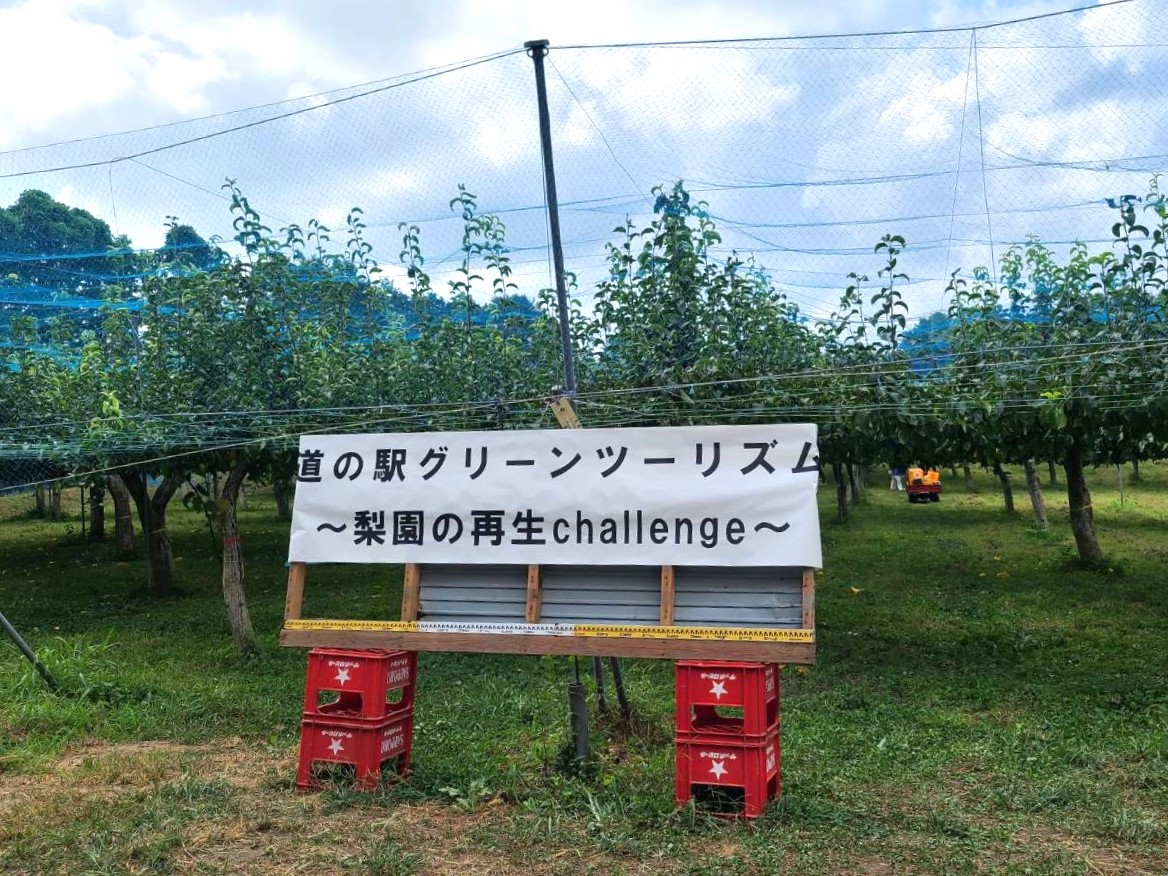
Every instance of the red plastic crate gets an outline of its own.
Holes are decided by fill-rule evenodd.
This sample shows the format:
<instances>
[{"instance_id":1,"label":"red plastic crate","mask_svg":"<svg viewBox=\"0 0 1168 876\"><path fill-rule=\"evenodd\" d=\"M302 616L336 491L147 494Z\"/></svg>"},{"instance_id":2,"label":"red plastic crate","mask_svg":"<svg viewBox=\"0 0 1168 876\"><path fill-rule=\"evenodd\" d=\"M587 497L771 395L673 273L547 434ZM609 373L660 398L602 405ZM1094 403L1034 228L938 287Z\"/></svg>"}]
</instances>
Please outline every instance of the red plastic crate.
<instances>
[{"instance_id":1,"label":"red plastic crate","mask_svg":"<svg viewBox=\"0 0 1168 876\"><path fill-rule=\"evenodd\" d=\"M729 736L760 737L777 730L780 719L780 672L777 664L733 661L678 661L675 666L676 688L676 733L681 734L725 734ZM718 708L733 710L734 714L719 714Z\"/></svg>"},{"instance_id":2,"label":"red plastic crate","mask_svg":"<svg viewBox=\"0 0 1168 876\"><path fill-rule=\"evenodd\" d=\"M303 789L318 788L319 784L313 776L313 765L317 763L351 764L355 767L357 788L364 790L376 789L380 781L384 764L388 761L396 761L396 777L400 779L408 775L412 752L413 722L411 713L372 723L361 720L305 718L302 722L299 765L297 776L297 786Z\"/></svg>"},{"instance_id":3,"label":"red plastic crate","mask_svg":"<svg viewBox=\"0 0 1168 876\"><path fill-rule=\"evenodd\" d=\"M728 737L679 736L675 742L675 799L678 806L686 805L699 789L743 789L743 804L741 811L716 813L733 817L755 818L762 815L769 800L781 796L781 781L780 740L777 732L770 732L761 739L739 739Z\"/></svg>"},{"instance_id":4,"label":"red plastic crate","mask_svg":"<svg viewBox=\"0 0 1168 876\"><path fill-rule=\"evenodd\" d=\"M368 650L351 650L316 648L309 652L304 704L304 718L323 717L358 718L375 721L413 711L416 676L416 653L404 651ZM321 703L322 693L335 693L336 697L329 702ZM390 702L390 695L401 690L400 699Z\"/></svg>"}]
</instances>

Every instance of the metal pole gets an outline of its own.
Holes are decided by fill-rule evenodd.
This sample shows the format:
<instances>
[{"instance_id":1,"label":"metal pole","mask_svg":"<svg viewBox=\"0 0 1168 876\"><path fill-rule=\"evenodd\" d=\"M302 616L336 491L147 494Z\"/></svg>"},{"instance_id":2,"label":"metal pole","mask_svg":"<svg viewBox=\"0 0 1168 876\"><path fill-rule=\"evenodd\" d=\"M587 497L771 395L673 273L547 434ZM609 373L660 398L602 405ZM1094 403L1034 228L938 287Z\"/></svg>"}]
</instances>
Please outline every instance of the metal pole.
<instances>
[{"instance_id":1,"label":"metal pole","mask_svg":"<svg viewBox=\"0 0 1168 876\"><path fill-rule=\"evenodd\" d=\"M599 712L602 716L606 716L608 712L608 705L606 695L606 688L604 672L603 661L601 657L593 657L593 670L596 687L598 708Z\"/></svg>"},{"instance_id":2,"label":"metal pole","mask_svg":"<svg viewBox=\"0 0 1168 876\"><path fill-rule=\"evenodd\" d=\"M524 45L533 61L535 75L542 158L549 226L549 233L554 266L558 316L561 337L566 395L574 409L577 393L566 286L551 135L544 62L550 43L547 39L526 41ZM603 663L600 657L593 659L593 669L597 687L599 705L602 713L607 711ZM622 679L618 675L614 680L617 688L618 698L627 703Z\"/></svg>"},{"instance_id":3,"label":"metal pole","mask_svg":"<svg viewBox=\"0 0 1168 876\"><path fill-rule=\"evenodd\" d=\"M524 43L534 66L543 171L557 300L558 319L560 331L566 396L574 408L577 389L573 358L562 246L547 96L544 60L550 44L548 40L531 40ZM587 711L583 699L584 687L577 682L568 686L573 739L577 759L586 759L590 756L587 723ZM603 670L598 658L594 660L594 670L598 685L598 692L603 703Z\"/></svg>"},{"instance_id":4,"label":"metal pole","mask_svg":"<svg viewBox=\"0 0 1168 876\"><path fill-rule=\"evenodd\" d=\"M613 676L614 684L622 717L626 722L631 720L631 708L625 688L622 669L619 658L615 657L610 657L610 666Z\"/></svg>"},{"instance_id":5,"label":"metal pole","mask_svg":"<svg viewBox=\"0 0 1168 876\"><path fill-rule=\"evenodd\" d=\"M551 244L554 265L558 315L562 345L566 395L574 404L577 388L572 352L567 296L554 167L544 64L549 45L549 40L531 40L524 44L534 63L541 145Z\"/></svg>"},{"instance_id":6,"label":"metal pole","mask_svg":"<svg viewBox=\"0 0 1168 876\"><path fill-rule=\"evenodd\" d=\"M4 615L0 611L0 626L17 646L50 688L54 691L58 691L60 686L48 670L41 662L34 652Z\"/></svg>"},{"instance_id":7,"label":"metal pole","mask_svg":"<svg viewBox=\"0 0 1168 876\"><path fill-rule=\"evenodd\" d=\"M585 686L579 682L572 682L567 685L574 756L578 766L585 764L590 760L590 745L588 723L588 713Z\"/></svg>"}]
</instances>

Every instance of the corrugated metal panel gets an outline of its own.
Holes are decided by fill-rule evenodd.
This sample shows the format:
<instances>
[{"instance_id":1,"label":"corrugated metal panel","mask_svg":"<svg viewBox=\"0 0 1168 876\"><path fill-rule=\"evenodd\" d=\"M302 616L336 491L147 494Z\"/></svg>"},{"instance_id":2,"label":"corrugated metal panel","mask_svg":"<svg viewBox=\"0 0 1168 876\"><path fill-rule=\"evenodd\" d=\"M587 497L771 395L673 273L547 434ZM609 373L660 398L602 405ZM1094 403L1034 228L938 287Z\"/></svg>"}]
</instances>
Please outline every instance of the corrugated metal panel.
<instances>
[{"instance_id":1,"label":"corrugated metal panel","mask_svg":"<svg viewBox=\"0 0 1168 876\"><path fill-rule=\"evenodd\" d=\"M675 571L675 601L674 622L678 625L739 626L746 627L787 627L798 628L802 626L802 570L793 568L739 567L677 567Z\"/></svg>"},{"instance_id":2,"label":"corrugated metal panel","mask_svg":"<svg viewBox=\"0 0 1168 876\"><path fill-rule=\"evenodd\" d=\"M525 615L527 566L426 565L422 568L420 618L433 621L466 621L504 623L523 622Z\"/></svg>"},{"instance_id":3,"label":"corrugated metal panel","mask_svg":"<svg viewBox=\"0 0 1168 876\"><path fill-rule=\"evenodd\" d=\"M802 569L774 568L676 567L674 624L687 626L800 627L802 623ZM564 623L655 624L659 621L660 569L654 566L607 567L547 566L543 568L542 621ZM422 569L421 612L422 619L508 623L523 622L525 613L527 567L521 566L428 565Z\"/></svg>"},{"instance_id":4,"label":"corrugated metal panel","mask_svg":"<svg viewBox=\"0 0 1168 876\"><path fill-rule=\"evenodd\" d=\"M615 567L545 566L543 570L543 588L542 619L549 622L656 624L659 620L660 590L660 567Z\"/></svg>"},{"instance_id":5,"label":"corrugated metal panel","mask_svg":"<svg viewBox=\"0 0 1168 876\"><path fill-rule=\"evenodd\" d=\"M425 598L432 600L436 599L454 601L477 602L487 598L503 602L510 602L516 599L525 599L526 592L525 587L515 586L507 586L491 587L488 595L482 587L450 586L443 584L423 583Z\"/></svg>"},{"instance_id":6,"label":"corrugated metal panel","mask_svg":"<svg viewBox=\"0 0 1168 876\"><path fill-rule=\"evenodd\" d=\"M545 591L549 587L569 586L576 590L600 590L605 591L628 590L641 591L647 589L655 592L659 590L660 566L610 566L602 567L563 565L545 565L543 569Z\"/></svg>"},{"instance_id":7,"label":"corrugated metal panel","mask_svg":"<svg viewBox=\"0 0 1168 876\"><path fill-rule=\"evenodd\" d=\"M679 590L686 588L710 591L721 589L738 590L749 584L765 585L767 589L776 592L788 591L801 593L802 579L802 569L789 567L719 567L677 566L675 570L676 585Z\"/></svg>"},{"instance_id":8,"label":"corrugated metal panel","mask_svg":"<svg viewBox=\"0 0 1168 876\"><path fill-rule=\"evenodd\" d=\"M542 622L577 623L627 624L657 624L659 620L659 606L616 606L599 603L588 604L576 603L554 603L549 605L545 600L541 617Z\"/></svg>"},{"instance_id":9,"label":"corrugated metal panel","mask_svg":"<svg viewBox=\"0 0 1168 876\"><path fill-rule=\"evenodd\" d=\"M801 609L802 601L798 595L767 592L720 591L722 592L675 592L675 607L688 607L699 608L703 606L720 607L749 607L762 604L772 607L787 607Z\"/></svg>"},{"instance_id":10,"label":"corrugated metal panel","mask_svg":"<svg viewBox=\"0 0 1168 876\"><path fill-rule=\"evenodd\" d=\"M445 564L441 565L422 565L423 581L441 584L469 583L475 585L489 582L493 584L526 580L527 566L519 564L503 565Z\"/></svg>"},{"instance_id":11,"label":"corrugated metal panel","mask_svg":"<svg viewBox=\"0 0 1168 876\"><path fill-rule=\"evenodd\" d=\"M658 610L660 601L659 590L649 591L640 591L622 590L616 591L582 590L554 588L550 593L545 583L543 602L544 606L551 604L600 604L629 607L646 606Z\"/></svg>"},{"instance_id":12,"label":"corrugated metal panel","mask_svg":"<svg viewBox=\"0 0 1168 876\"><path fill-rule=\"evenodd\" d=\"M778 627L801 628L801 609L769 609L764 607L753 609L731 608L722 610L711 608L691 609L675 608L674 623L678 626L719 626L742 627Z\"/></svg>"}]
</instances>

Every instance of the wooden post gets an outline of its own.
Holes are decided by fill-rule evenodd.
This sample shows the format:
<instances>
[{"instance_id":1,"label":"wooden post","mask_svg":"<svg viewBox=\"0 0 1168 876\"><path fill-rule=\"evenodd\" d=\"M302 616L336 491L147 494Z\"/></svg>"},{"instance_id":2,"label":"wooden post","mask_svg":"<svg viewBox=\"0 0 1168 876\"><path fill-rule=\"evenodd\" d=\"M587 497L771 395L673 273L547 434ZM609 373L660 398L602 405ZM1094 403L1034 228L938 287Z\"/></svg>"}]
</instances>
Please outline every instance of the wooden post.
<instances>
[{"instance_id":1,"label":"wooden post","mask_svg":"<svg viewBox=\"0 0 1168 876\"><path fill-rule=\"evenodd\" d=\"M528 565L527 582L527 593L525 615L526 623L536 623L540 621L542 606L542 567L537 564Z\"/></svg>"},{"instance_id":2,"label":"wooden post","mask_svg":"<svg viewBox=\"0 0 1168 876\"><path fill-rule=\"evenodd\" d=\"M303 593L306 573L306 564L301 562L292 562L289 567L286 601L284 615L285 620L302 618Z\"/></svg>"},{"instance_id":3,"label":"wooden post","mask_svg":"<svg viewBox=\"0 0 1168 876\"><path fill-rule=\"evenodd\" d=\"M814 629L815 623L815 571L810 568L805 568L803 572L802 585L802 625L804 629Z\"/></svg>"},{"instance_id":4,"label":"wooden post","mask_svg":"<svg viewBox=\"0 0 1168 876\"><path fill-rule=\"evenodd\" d=\"M675 590L675 578L673 565L662 565L660 579L661 585L660 612L660 626L672 626L674 622Z\"/></svg>"},{"instance_id":5,"label":"wooden post","mask_svg":"<svg viewBox=\"0 0 1168 876\"><path fill-rule=\"evenodd\" d=\"M403 587L403 593L401 609L401 621L417 621L420 604L420 589L421 565L413 563L405 564Z\"/></svg>"}]
</instances>

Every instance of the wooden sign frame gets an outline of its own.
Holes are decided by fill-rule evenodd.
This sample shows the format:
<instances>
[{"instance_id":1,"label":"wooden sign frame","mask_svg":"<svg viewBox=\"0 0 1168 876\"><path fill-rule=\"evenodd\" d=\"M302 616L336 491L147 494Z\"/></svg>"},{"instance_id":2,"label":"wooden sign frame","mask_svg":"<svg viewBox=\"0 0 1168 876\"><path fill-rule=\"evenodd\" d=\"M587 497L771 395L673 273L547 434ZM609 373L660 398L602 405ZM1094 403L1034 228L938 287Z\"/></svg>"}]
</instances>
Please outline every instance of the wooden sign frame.
<instances>
[{"instance_id":1,"label":"wooden sign frame","mask_svg":"<svg viewBox=\"0 0 1168 876\"><path fill-rule=\"evenodd\" d=\"M801 575L796 586L799 602L783 606L800 626L769 626L758 622L741 626L726 624L693 626L676 623L678 576L695 570L669 565L659 567L659 603L656 608L657 623L558 622L545 617L544 575L561 567L527 566L521 601L522 621L516 613L515 622L458 623L426 620L423 566L416 564L405 564L400 621L351 621L302 618L307 563L290 563L281 644L292 647L383 648L424 651L636 657L674 659L724 659L803 664L815 663L815 586L813 569L787 570ZM606 567L590 567L590 576L604 576ZM483 566L483 575L497 573L501 567ZM744 605L749 603L750 594L738 594ZM649 606L641 601L642 618ZM439 570L450 567L425 567Z\"/></svg>"}]
</instances>

